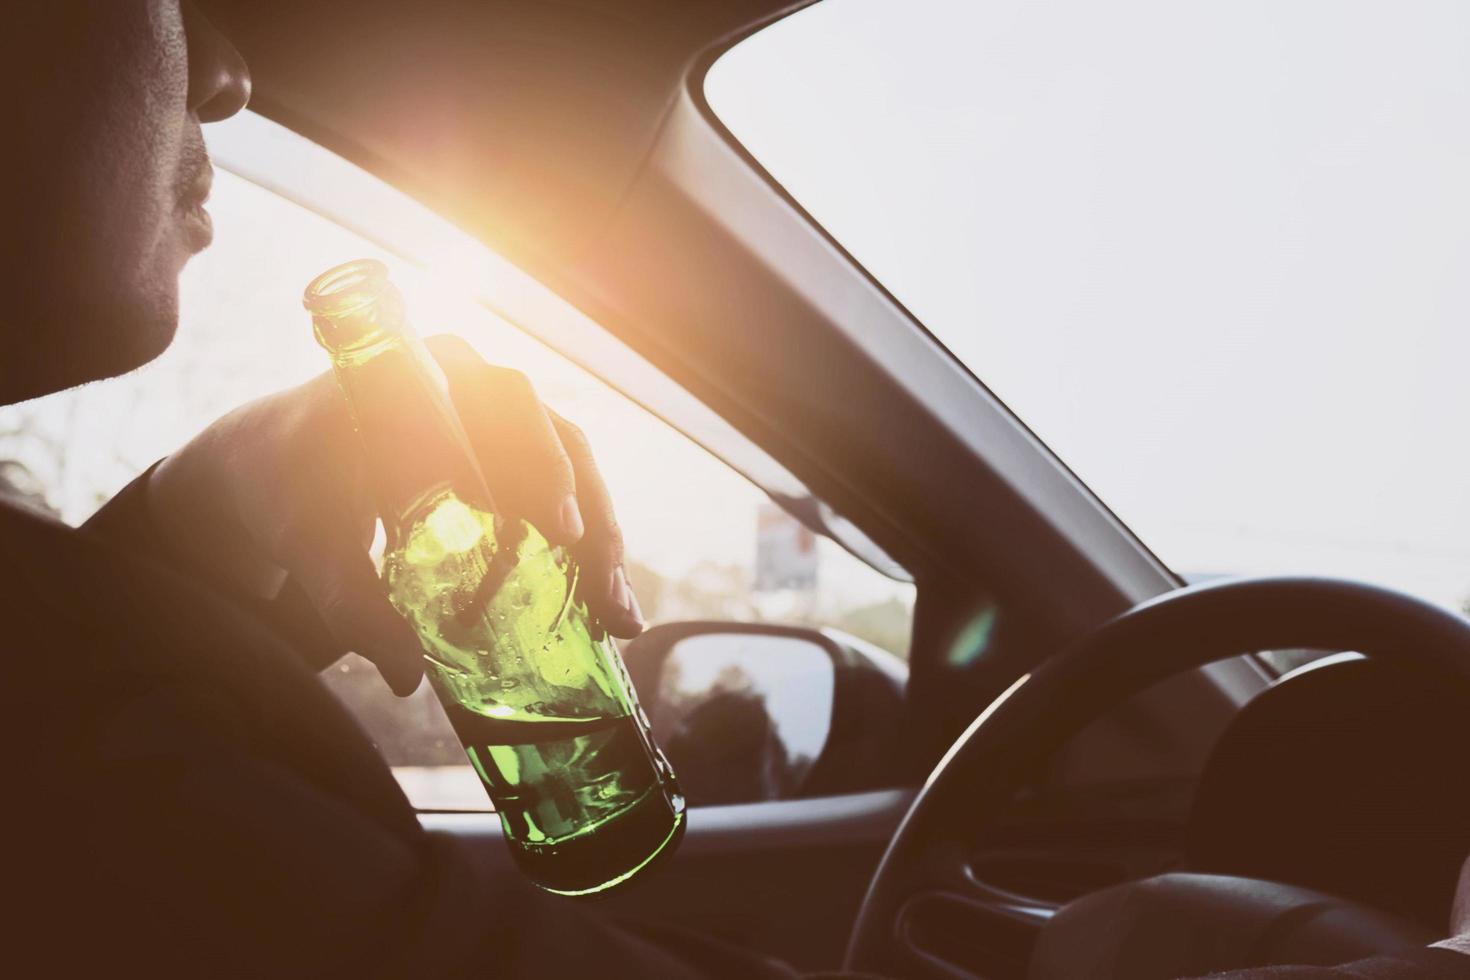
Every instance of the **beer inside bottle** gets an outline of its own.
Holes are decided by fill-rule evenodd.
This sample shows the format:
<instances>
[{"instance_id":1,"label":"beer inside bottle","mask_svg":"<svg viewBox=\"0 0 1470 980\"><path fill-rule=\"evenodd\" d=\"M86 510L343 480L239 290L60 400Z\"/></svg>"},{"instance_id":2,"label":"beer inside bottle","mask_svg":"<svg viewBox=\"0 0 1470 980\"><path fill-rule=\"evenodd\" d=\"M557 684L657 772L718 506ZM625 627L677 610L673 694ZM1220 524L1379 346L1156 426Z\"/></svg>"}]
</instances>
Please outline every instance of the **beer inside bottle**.
<instances>
[{"instance_id":1,"label":"beer inside bottle","mask_svg":"<svg viewBox=\"0 0 1470 980\"><path fill-rule=\"evenodd\" d=\"M387 539L382 573L392 602L418 633L428 665L427 675L495 807L516 862L529 878L543 889L571 896L602 892L628 879L677 845L685 824L684 802L673 773L654 743L617 650L577 597L578 565L527 522L497 514L439 368L407 323L401 298L382 263L365 259L328 270L309 285L305 299L318 341L328 350L366 452L372 487Z\"/></svg>"}]
</instances>

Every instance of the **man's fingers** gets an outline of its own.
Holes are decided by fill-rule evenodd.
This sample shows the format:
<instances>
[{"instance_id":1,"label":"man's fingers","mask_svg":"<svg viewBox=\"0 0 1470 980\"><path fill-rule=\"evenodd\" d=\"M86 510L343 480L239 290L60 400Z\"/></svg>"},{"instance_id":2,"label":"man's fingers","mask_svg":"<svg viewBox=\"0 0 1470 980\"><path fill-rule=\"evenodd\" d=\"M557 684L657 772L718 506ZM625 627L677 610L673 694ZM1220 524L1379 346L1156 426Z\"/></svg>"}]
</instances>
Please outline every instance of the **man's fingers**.
<instances>
[{"instance_id":1,"label":"man's fingers","mask_svg":"<svg viewBox=\"0 0 1470 980\"><path fill-rule=\"evenodd\" d=\"M446 373L455 405L479 459L490 490L503 513L527 519L551 542L568 546L580 540L585 530L574 467L529 380L520 372L487 364L462 340L448 336L431 338L427 345Z\"/></svg>"},{"instance_id":2,"label":"man's fingers","mask_svg":"<svg viewBox=\"0 0 1470 980\"><path fill-rule=\"evenodd\" d=\"M462 339L444 335L430 339L426 344L445 372L458 412L479 458L490 488L502 513L528 519L553 543L572 546L582 568L580 593L611 634L630 638L643 630L643 617L624 569L622 539L608 492L595 463L588 441L579 429L542 405L529 380L522 373L488 364Z\"/></svg>"},{"instance_id":3,"label":"man's fingers","mask_svg":"<svg viewBox=\"0 0 1470 980\"><path fill-rule=\"evenodd\" d=\"M342 538L337 546L314 550L293 563L290 571L313 602L325 626L344 650L352 651L374 663L394 693L404 697L414 692L424 673L422 649L414 631L390 604L371 558L347 538Z\"/></svg>"},{"instance_id":4,"label":"man's fingers","mask_svg":"<svg viewBox=\"0 0 1470 980\"><path fill-rule=\"evenodd\" d=\"M645 625L643 615L626 574L622 533L616 519L611 497L596 465L589 442L579 428L550 410L546 411L573 469L587 532L574 550L582 568L582 596L607 630L615 636L630 638L639 634Z\"/></svg>"}]
</instances>

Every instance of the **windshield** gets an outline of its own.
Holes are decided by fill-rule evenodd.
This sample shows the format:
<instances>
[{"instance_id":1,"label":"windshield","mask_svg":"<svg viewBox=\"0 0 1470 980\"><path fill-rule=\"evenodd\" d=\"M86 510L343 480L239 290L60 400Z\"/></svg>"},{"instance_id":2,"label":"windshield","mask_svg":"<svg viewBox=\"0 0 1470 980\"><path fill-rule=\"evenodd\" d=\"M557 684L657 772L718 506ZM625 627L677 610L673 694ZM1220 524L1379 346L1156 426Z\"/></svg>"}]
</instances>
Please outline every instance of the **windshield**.
<instances>
[{"instance_id":1,"label":"windshield","mask_svg":"<svg viewBox=\"0 0 1470 980\"><path fill-rule=\"evenodd\" d=\"M825 0L753 36L720 58L708 75L705 94L717 115L769 172L942 342L1038 433L1169 566L1189 578L1242 573L1324 573L1381 581L1459 609L1470 597L1470 462L1461 452L1470 420L1470 164L1470 7L1455 0L1254 0L1182 4L1168 0L1033 3L1020 0Z\"/></svg>"}]
</instances>

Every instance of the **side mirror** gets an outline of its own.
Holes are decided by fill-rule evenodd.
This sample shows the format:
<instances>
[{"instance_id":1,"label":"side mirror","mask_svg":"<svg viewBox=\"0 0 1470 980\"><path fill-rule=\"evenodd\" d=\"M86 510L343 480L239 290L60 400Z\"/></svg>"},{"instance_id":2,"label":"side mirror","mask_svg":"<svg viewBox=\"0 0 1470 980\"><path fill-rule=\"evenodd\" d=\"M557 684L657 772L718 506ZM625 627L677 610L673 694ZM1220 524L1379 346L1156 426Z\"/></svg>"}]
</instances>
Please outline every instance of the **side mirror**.
<instances>
[{"instance_id":1,"label":"side mirror","mask_svg":"<svg viewBox=\"0 0 1470 980\"><path fill-rule=\"evenodd\" d=\"M653 627L626 646L623 656L656 738L668 756L692 805L758 802L848 792L894 785L897 781L900 727L907 666L903 661L860 640L832 631L770 625L714 622L682 622Z\"/></svg>"}]
</instances>

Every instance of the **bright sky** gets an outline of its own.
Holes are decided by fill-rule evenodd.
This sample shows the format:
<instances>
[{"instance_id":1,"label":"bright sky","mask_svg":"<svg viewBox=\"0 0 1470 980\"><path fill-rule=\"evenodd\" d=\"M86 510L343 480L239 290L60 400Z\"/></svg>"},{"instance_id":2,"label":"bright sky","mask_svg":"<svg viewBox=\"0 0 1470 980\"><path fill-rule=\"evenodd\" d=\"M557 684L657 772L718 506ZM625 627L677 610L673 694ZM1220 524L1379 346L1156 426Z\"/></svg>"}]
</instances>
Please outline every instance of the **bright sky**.
<instances>
[{"instance_id":1,"label":"bright sky","mask_svg":"<svg viewBox=\"0 0 1470 980\"><path fill-rule=\"evenodd\" d=\"M1078 472L1167 563L1183 573L1320 572L1381 580L1457 606L1470 596L1470 384L1470 6L1458 0L1064 0L824 0L744 42L714 65L705 89L719 117L787 189Z\"/></svg>"}]
</instances>

